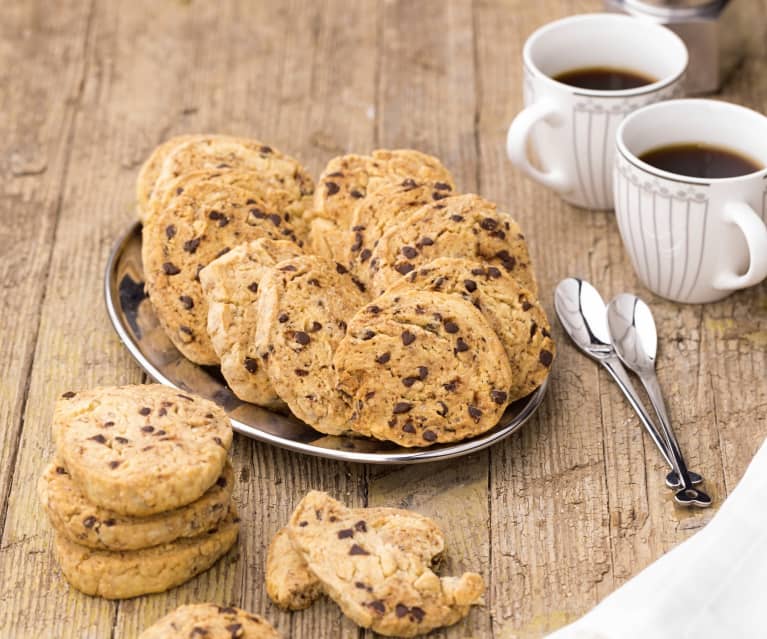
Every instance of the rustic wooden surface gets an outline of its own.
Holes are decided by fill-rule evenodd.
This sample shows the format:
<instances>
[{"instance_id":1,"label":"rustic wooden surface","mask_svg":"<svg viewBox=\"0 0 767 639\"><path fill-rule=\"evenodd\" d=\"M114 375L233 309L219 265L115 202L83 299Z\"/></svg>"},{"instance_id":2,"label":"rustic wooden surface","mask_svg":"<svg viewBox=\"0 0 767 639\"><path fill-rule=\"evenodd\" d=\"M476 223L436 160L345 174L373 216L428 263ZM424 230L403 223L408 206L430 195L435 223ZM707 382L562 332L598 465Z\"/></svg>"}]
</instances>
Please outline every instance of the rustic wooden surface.
<instances>
[{"instance_id":1,"label":"rustic wooden surface","mask_svg":"<svg viewBox=\"0 0 767 639\"><path fill-rule=\"evenodd\" d=\"M680 306L654 297L637 282L621 245L613 215L572 209L510 168L502 148L507 123L521 106L520 48L525 37L541 24L563 15L599 9L599 0L407 0L178 1L174 2L69 0L55 2L5 0L0 9L0 370L0 637L134 638L141 628L180 603L204 600L233 603L268 616L288 638L367 638L327 601L292 616L278 611L264 595L263 570L266 543L309 487L327 490L351 504L410 506L443 522L449 541L448 570L481 570L489 585L486 603L461 624L433 636L507 639L540 637L582 614L624 581L706 523L715 511L685 513L675 510L662 483L664 465L616 389L593 363L578 355L555 326L560 349L545 405L521 432L493 448L460 461L406 468L365 467L307 458L237 437L234 451L243 528L239 550L204 575L171 592L117 603L86 597L67 587L51 555L51 532L36 501L35 482L52 450L48 428L55 396L68 389L146 380L114 335L103 309L101 274L113 239L131 220L136 169L155 144L174 133L214 131L257 136L301 158L316 174L333 154L407 145L441 156L464 191L476 190L513 212L527 232L548 311L555 282L568 275L587 276L607 297L627 289L649 298L661 326L660 374L681 445L718 503L732 490L767 431L767 287L763 285L708 306ZM750 20L754 45L721 97L767 111L767 0L757 0Z\"/></svg>"}]
</instances>

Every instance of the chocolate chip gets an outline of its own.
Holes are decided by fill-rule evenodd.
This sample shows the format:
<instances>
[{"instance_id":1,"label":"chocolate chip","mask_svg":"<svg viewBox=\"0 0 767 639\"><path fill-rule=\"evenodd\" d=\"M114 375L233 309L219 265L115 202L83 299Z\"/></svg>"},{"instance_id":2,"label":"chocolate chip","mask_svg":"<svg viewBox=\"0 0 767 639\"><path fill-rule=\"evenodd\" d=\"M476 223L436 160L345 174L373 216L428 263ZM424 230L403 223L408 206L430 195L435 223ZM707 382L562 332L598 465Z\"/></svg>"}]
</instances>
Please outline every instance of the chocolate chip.
<instances>
[{"instance_id":1,"label":"chocolate chip","mask_svg":"<svg viewBox=\"0 0 767 639\"><path fill-rule=\"evenodd\" d=\"M409 608L401 603L397 603L395 607L395 613L398 618L401 618L408 614L409 610Z\"/></svg>"},{"instance_id":2,"label":"chocolate chip","mask_svg":"<svg viewBox=\"0 0 767 639\"><path fill-rule=\"evenodd\" d=\"M534 322L532 322L530 328L530 338L534 337L537 331L538 325Z\"/></svg>"},{"instance_id":3,"label":"chocolate chip","mask_svg":"<svg viewBox=\"0 0 767 639\"><path fill-rule=\"evenodd\" d=\"M476 423L478 423L483 414L482 410L472 405L468 405L468 410L469 414Z\"/></svg>"},{"instance_id":4,"label":"chocolate chip","mask_svg":"<svg viewBox=\"0 0 767 639\"><path fill-rule=\"evenodd\" d=\"M403 431L408 433L413 434L417 431L416 430L412 421L413 420L409 420L403 425L402 429Z\"/></svg>"},{"instance_id":5,"label":"chocolate chip","mask_svg":"<svg viewBox=\"0 0 767 639\"><path fill-rule=\"evenodd\" d=\"M244 367L249 373L254 374L258 371L258 363L256 359L249 357L244 357Z\"/></svg>"},{"instance_id":6,"label":"chocolate chip","mask_svg":"<svg viewBox=\"0 0 767 639\"><path fill-rule=\"evenodd\" d=\"M306 527L308 524L308 522L306 521L301 521L300 523L299 521L299 526L302 527Z\"/></svg>"},{"instance_id":7,"label":"chocolate chip","mask_svg":"<svg viewBox=\"0 0 767 639\"><path fill-rule=\"evenodd\" d=\"M340 530L337 534L339 539L352 538L354 534L354 532L350 527L349 529L344 529Z\"/></svg>"},{"instance_id":8,"label":"chocolate chip","mask_svg":"<svg viewBox=\"0 0 767 639\"><path fill-rule=\"evenodd\" d=\"M361 293L362 292L366 292L366 287L358 278L354 277L352 277L352 281Z\"/></svg>"},{"instance_id":9,"label":"chocolate chip","mask_svg":"<svg viewBox=\"0 0 767 639\"><path fill-rule=\"evenodd\" d=\"M223 448L223 443L220 437L216 436L212 438L215 443Z\"/></svg>"},{"instance_id":10,"label":"chocolate chip","mask_svg":"<svg viewBox=\"0 0 767 639\"><path fill-rule=\"evenodd\" d=\"M460 215L456 214L452 215L451 215L450 219L455 222L462 222L464 219L464 217Z\"/></svg>"},{"instance_id":11,"label":"chocolate chip","mask_svg":"<svg viewBox=\"0 0 767 639\"><path fill-rule=\"evenodd\" d=\"M487 270L487 275L492 278L497 278L501 277L501 273L500 270L495 267L488 267Z\"/></svg>"},{"instance_id":12,"label":"chocolate chip","mask_svg":"<svg viewBox=\"0 0 767 639\"><path fill-rule=\"evenodd\" d=\"M440 406L436 413L442 417L446 417L448 413L448 406L443 401L439 401L437 402Z\"/></svg>"},{"instance_id":13,"label":"chocolate chip","mask_svg":"<svg viewBox=\"0 0 767 639\"><path fill-rule=\"evenodd\" d=\"M348 273L348 269L342 265L336 262L336 271L340 274L344 274Z\"/></svg>"},{"instance_id":14,"label":"chocolate chip","mask_svg":"<svg viewBox=\"0 0 767 639\"><path fill-rule=\"evenodd\" d=\"M65 468L61 467L62 466L57 466L55 470L57 474L65 475L68 474Z\"/></svg>"},{"instance_id":15,"label":"chocolate chip","mask_svg":"<svg viewBox=\"0 0 767 639\"><path fill-rule=\"evenodd\" d=\"M448 197L448 193L442 193L438 191L433 191L432 194L432 199L436 201L438 201L447 197Z\"/></svg>"},{"instance_id":16,"label":"chocolate chip","mask_svg":"<svg viewBox=\"0 0 767 639\"><path fill-rule=\"evenodd\" d=\"M103 425L106 429L107 428L114 426L114 422L112 421L108 421L103 424Z\"/></svg>"},{"instance_id":17,"label":"chocolate chip","mask_svg":"<svg viewBox=\"0 0 767 639\"><path fill-rule=\"evenodd\" d=\"M219 487L223 488L227 486L227 481L225 477L222 476L217 479L216 483Z\"/></svg>"},{"instance_id":18,"label":"chocolate chip","mask_svg":"<svg viewBox=\"0 0 767 639\"><path fill-rule=\"evenodd\" d=\"M328 196L331 196L337 193L340 189L339 185L337 183L333 182L326 182L326 192Z\"/></svg>"},{"instance_id":19,"label":"chocolate chip","mask_svg":"<svg viewBox=\"0 0 767 639\"><path fill-rule=\"evenodd\" d=\"M278 268L282 272L293 272L297 270L297 268L293 265L288 265Z\"/></svg>"},{"instance_id":20,"label":"chocolate chip","mask_svg":"<svg viewBox=\"0 0 767 639\"><path fill-rule=\"evenodd\" d=\"M66 391L68 392L64 392L61 396L62 398L69 399L75 397L76 393L72 391Z\"/></svg>"},{"instance_id":21,"label":"chocolate chip","mask_svg":"<svg viewBox=\"0 0 767 639\"><path fill-rule=\"evenodd\" d=\"M539 361L546 367L550 366L553 360L553 354L549 351L544 349L540 352L539 357Z\"/></svg>"},{"instance_id":22,"label":"chocolate chip","mask_svg":"<svg viewBox=\"0 0 767 639\"><path fill-rule=\"evenodd\" d=\"M294 374L297 376L301 377L305 377L309 375L309 372L306 370L296 368L298 369L294 369Z\"/></svg>"},{"instance_id":23,"label":"chocolate chip","mask_svg":"<svg viewBox=\"0 0 767 639\"><path fill-rule=\"evenodd\" d=\"M426 237L421 238L418 243L422 246L429 246L434 244L434 240L427 236L424 236Z\"/></svg>"},{"instance_id":24,"label":"chocolate chip","mask_svg":"<svg viewBox=\"0 0 767 639\"><path fill-rule=\"evenodd\" d=\"M108 465L110 469L116 469L121 463L121 461L117 460L112 460L114 461L110 461Z\"/></svg>"},{"instance_id":25,"label":"chocolate chip","mask_svg":"<svg viewBox=\"0 0 767 639\"><path fill-rule=\"evenodd\" d=\"M490 233L490 237L497 238L505 241L506 237L506 233L502 230L498 229Z\"/></svg>"},{"instance_id":26,"label":"chocolate chip","mask_svg":"<svg viewBox=\"0 0 767 639\"><path fill-rule=\"evenodd\" d=\"M353 198L358 199L364 197L363 193L356 189L350 190L350 194Z\"/></svg>"},{"instance_id":27,"label":"chocolate chip","mask_svg":"<svg viewBox=\"0 0 767 639\"><path fill-rule=\"evenodd\" d=\"M381 614L385 614L386 610L385 604L380 600L375 600L368 603L367 605L378 613Z\"/></svg>"},{"instance_id":28,"label":"chocolate chip","mask_svg":"<svg viewBox=\"0 0 767 639\"><path fill-rule=\"evenodd\" d=\"M249 215L256 219L266 219L267 215L265 212L257 208L254 208L249 210Z\"/></svg>"},{"instance_id":29,"label":"chocolate chip","mask_svg":"<svg viewBox=\"0 0 767 639\"><path fill-rule=\"evenodd\" d=\"M435 441L437 438L437 436L433 431L429 430L425 430L422 435L424 440L431 442Z\"/></svg>"},{"instance_id":30,"label":"chocolate chip","mask_svg":"<svg viewBox=\"0 0 767 639\"><path fill-rule=\"evenodd\" d=\"M412 410L413 404L406 402L397 402L393 408L393 414L400 414L407 413Z\"/></svg>"},{"instance_id":31,"label":"chocolate chip","mask_svg":"<svg viewBox=\"0 0 767 639\"><path fill-rule=\"evenodd\" d=\"M194 301L190 296L184 295L179 296L179 300L187 311L194 307Z\"/></svg>"},{"instance_id":32,"label":"chocolate chip","mask_svg":"<svg viewBox=\"0 0 767 639\"><path fill-rule=\"evenodd\" d=\"M285 323L287 322L289 318L288 314L283 312L278 317L278 322L281 323Z\"/></svg>"},{"instance_id":33,"label":"chocolate chip","mask_svg":"<svg viewBox=\"0 0 767 639\"><path fill-rule=\"evenodd\" d=\"M109 518L105 520L104 519L103 523L105 526L110 527L114 526L117 523L115 519L111 518Z\"/></svg>"},{"instance_id":34,"label":"chocolate chip","mask_svg":"<svg viewBox=\"0 0 767 639\"><path fill-rule=\"evenodd\" d=\"M477 285L475 281L469 279L465 279L467 280L464 280L464 286L467 291L471 293L472 292L476 291L477 287Z\"/></svg>"},{"instance_id":35,"label":"chocolate chip","mask_svg":"<svg viewBox=\"0 0 767 639\"><path fill-rule=\"evenodd\" d=\"M180 269L175 265L171 262L165 262L162 267L165 274L170 276L180 273Z\"/></svg>"},{"instance_id":36,"label":"chocolate chip","mask_svg":"<svg viewBox=\"0 0 767 639\"><path fill-rule=\"evenodd\" d=\"M380 355L375 358L375 362L379 364L383 364L387 363L390 359L391 356L389 352L387 352Z\"/></svg>"},{"instance_id":37,"label":"chocolate chip","mask_svg":"<svg viewBox=\"0 0 767 639\"><path fill-rule=\"evenodd\" d=\"M415 267L410 263L406 262L402 262L395 265L395 270L402 275L405 275L412 271Z\"/></svg>"},{"instance_id":38,"label":"chocolate chip","mask_svg":"<svg viewBox=\"0 0 767 639\"><path fill-rule=\"evenodd\" d=\"M526 300L525 299L522 303L522 307L523 311L527 311L531 309L533 306L531 303Z\"/></svg>"},{"instance_id":39,"label":"chocolate chip","mask_svg":"<svg viewBox=\"0 0 767 639\"><path fill-rule=\"evenodd\" d=\"M242 624L238 623L234 623L226 626L225 629L230 632L231 639L237 639L243 636L241 632L242 628Z\"/></svg>"},{"instance_id":40,"label":"chocolate chip","mask_svg":"<svg viewBox=\"0 0 767 639\"><path fill-rule=\"evenodd\" d=\"M496 229L498 225L497 220L487 217L480 221L480 227L484 230L491 231Z\"/></svg>"},{"instance_id":41,"label":"chocolate chip","mask_svg":"<svg viewBox=\"0 0 767 639\"><path fill-rule=\"evenodd\" d=\"M347 328L347 324L345 321L341 320L339 320L338 323L339 328L343 331L346 332Z\"/></svg>"},{"instance_id":42,"label":"chocolate chip","mask_svg":"<svg viewBox=\"0 0 767 639\"><path fill-rule=\"evenodd\" d=\"M260 147L260 152L264 154L270 154L273 152L272 148L266 145L264 145Z\"/></svg>"},{"instance_id":43,"label":"chocolate chip","mask_svg":"<svg viewBox=\"0 0 767 639\"><path fill-rule=\"evenodd\" d=\"M469 346L463 339L459 337L456 343L456 352L464 352L469 350Z\"/></svg>"},{"instance_id":44,"label":"chocolate chip","mask_svg":"<svg viewBox=\"0 0 767 639\"><path fill-rule=\"evenodd\" d=\"M451 191L452 187L448 184L444 182L436 182L434 186L436 189L440 190L444 190Z\"/></svg>"},{"instance_id":45,"label":"chocolate chip","mask_svg":"<svg viewBox=\"0 0 767 639\"><path fill-rule=\"evenodd\" d=\"M248 285L248 288L251 292L256 293L258 290L258 284L257 282L253 282Z\"/></svg>"},{"instance_id":46,"label":"chocolate chip","mask_svg":"<svg viewBox=\"0 0 767 639\"><path fill-rule=\"evenodd\" d=\"M411 616L419 623L424 619L425 615L425 611L421 608L416 606L411 608L410 611Z\"/></svg>"},{"instance_id":47,"label":"chocolate chip","mask_svg":"<svg viewBox=\"0 0 767 639\"><path fill-rule=\"evenodd\" d=\"M544 328L541 330L542 335L547 338L550 338L551 336L548 330Z\"/></svg>"},{"instance_id":48,"label":"chocolate chip","mask_svg":"<svg viewBox=\"0 0 767 639\"><path fill-rule=\"evenodd\" d=\"M418 380L416 377L405 377L401 379L404 386L409 388L410 387Z\"/></svg>"},{"instance_id":49,"label":"chocolate chip","mask_svg":"<svg viewBox=\"0 0 767 639\"><path fill-rule=\"evenodd\" d=\"M459 326L454 322L450 320L446 320L444 324L444 329L445 327L446 332L453 334L458 332L459 330Z\"/></svg>"},{"instance_id":50,"label":"chocolate chip","mask_svg":"<svg viewBox=\"0 0 767 639\"><path fill-rule=\"evenodd\" d=\"M376 334L375 332L369 329L367 329L361 336L362 341L367 341L373 338Z\"/></svg>"},{"instance_id":51,"label":"chocolate chip","mask_svg":"<svg viewBox=\"0 0 767 639\"><path fill-rule=\"evenodd\" d=\"M124 445L125 444L129 443L129 441L127 438L119 436L115 437L115 439L116 442Z\"/></svg>"},{"instance_id":52,"label":"chocolate chip","mask_svg":"<svg viewBox=\"0 0 767 639\"><path fill-rule=\"evenodd\" d=\"M191 328L185 325L181 325L179 328L179 331L187 335L192 338L194 337L194 333Z\"/></svg>"},{"instance_id":53,"label":"chocolate chip","mask_svg":"<svg viewBox=\"0 0 767 639\"><path fill-rule=\"evenodd\" d=\"M381 308L375 305L370 305L372 306L367 307L366 311L371 314L376 315L377 315L381 312Z\"/></svg>"},{"instance_id":54,"label":"chocolate chip","mask_svg":"<svg viewBox=\"0 0 767 639\"><path fill-rule=\"evenodd\" d=\"M165 232L168 239L172 239L176 234L177 230L175 225L171 224L171 225L166 226Z\"/></svg>"},{"instance_id":55,"label":"chocolate chip","mask_svg":"<svg viewBox=\"0 0 767 639\"><path fill-rule=\"evenodd\" d=\"M404 345L407 346L411 344L415 341L416 337L414 334L407 330L406 330L401 333L401 338Z\"/></svg>"},{"instance_id":56,"label":"chocolate chip","mask_svg":"<svg viewBox=\"0 0 767 639\"><path fill-rule=\"evenodd\" d=\"M145 416L151 414L151 408L147 407L143 407L139 410L139 414Z\"/></svg>"},{"instance_id":57,"label":"chocolate chip","mask_svg":"<svg viewBox=\"0 0 767 639\"><path fill-rule=\"evenodd\" d=\"M184 250L188 253L194 253L200 245L200 237L196 237L188 241L184 242Z\"/></svg>"},{"instance_id":58,"label":"chocolate chip","mask_svg":"<svg viewBox=\"0 0 767 639\"><path fill-rule=\"evenodd\" d=\"M372 253L369 249L365 248L360 254L360 258L362 262L366 261L371 257Z\"/></svg>"},{"instance_id":59,"label":"chocolate chip","mask_svg":"<svg viewBox=\"0 0 767 639\"><path fill-rule=\"evenodd\" d=\"M367 590L368 587L364 582L358 581L354 584L356 588L360 589Z\"/></svg>"},{"instance_id":60,"label":"chocolate chip","mask_svg":"<svg viewBox=\"0 0 767 639\"><path fill-rule=\"evenodd\" d=\"M413 178L407 178L402 181L401 186L404 187L404 190L411 190L415 188L417 188L417 184Z\"/></svg>"},{"instance_id":61,"label":"chocolate chip","mask_svg":"<svg viewBox=\"0 0 767 639\"><path fill-rule=\"evenodd\" d=\"M418 369L418 378L421 380L425 380L428 375L429 371L427 367L423 366L419 366Z\"/></svg>"},{"instance_id":62,"label":"chocolate chip","mask_svg":"<svg viewBox=\"0 0 767 639\"><path fill-rule=\"evenodd\" d=\"M92 516L87 516L83 521L83 525L87 528L93 528L97 521L96 517Z\"/></svg>"},{"instance_id":63,"label":"chocolate chip","mask_svg":"<svg viewBox=\"0 0 767 639\"><path fill-rule=\"evenodd\" d=\"M98 434L93 436L88 438L88 439L96 442L101 444L105 444L107 440L106 439L102 434Z\"/></svg>"},{"instance_id":64,"label":"chocolate chip","mask_svg":"<svg viewBox=\"0 0 767 639\"><path fill-rule=\"evenodd\" d=\"M507 401L508 395L505 391L495 390L491 390L491 396L492 400L497 404L502 405Z\"/></svg>"},{"instance_id":65,"label":"chocolate chip","mask_svg":"<svg viewBox=\"0 0 767 639\"><path fill-rule=\"evenodd\" d=\"M214 220L219 220L225 217L221 212L215 210L211 210L208 215L209 219Z\"/></svg>"},{"instance_id":66,"label":"chocolate chip","mask_svg":"<svg viewBox=\"0 0 767 639\"><path fill-rule=\"evenodd\" d=\"M306 333L302 331L297 331L294 337L295 341L301 345L305 345L309 344L310 340L310 336Z\"/></svg>"},{"instance_id":67,"label":"chocolate chip","mask_svg":"<svg viewBox=\"0 0 767 639\"><path fill-rule=\"evenodd\" d=\"M162 429L158 430L154 433L154 436L161 437L165 435L166 435L166 431Z\"/></svg>"},{"instance_id":68,"label":"chocolate chip","mask_svg":"<svg viewBox=\"0 0 767 639\"><path fill-rule=\"evenodd\" d=\"M363 519L359 521L354 524L354 529L359 532L363 532L363 533L367 532L367 528L366 523Z\"/></svg>"},{"instance_id":69,"label":"chocolate chip","mask_svg":"<svg viewBox=\"0 0 767 639\"><path fill-rule=\"evenodd\" d=\"M458 382L458 381L459 380L455 379L445 384L443 384L443 388L449 392L454 392L457 390Z\"/></svg>"},{"instance_id":70,"label":"chocolate chip","mask_svg":"<svg viewBox=\"0 0 767 639\"><path fill-rule=\"evenodd\" d=\"M232 607L227 607L217 606L219 614L237 614L237 609L236 609Z\"/></svg>"},{"instance_id":71,"label":"chocolate chip","mask_svg":"<svg viewBox=\"0 0 767 639\"><path fill-rule=\"evenodd\" d=\"M371 554L363 548L357 544L353 544L349 551L349 555L359 555L366 556Z\"/></svg>"},{"instance_id":72,"label":"chocolate chip","mask_svg":"<svg viewBox=\"0 0 767 639\"><path fill-rule=\"evenodd\" d=\"M363 240L363 235L359 232L355 232L355 239L354 243L350 246L351 251L356 252L360 250L362 246Z\"/></svg>"},{"instance_id":73,"label":"chocolate chip","mask_svg":"<svg viewBox=\"0 0 767 639\"><path fill-rule=\"evenodd\" d=\"M142 432L150 433L154 431L154 427L151 425L146 425L141 428Z\"/></svg>"},{"instance_id":74,"label":"chocolate chip","mask_svg":"<svg viewBox=\"0 0 767 639\"><path fill-rule=\"evenodd\" d=\"M410 259L414 259L418 255L418 251L414 248L410 246L405 246L401 248L401 252L406 258Z\"/></svg>"},{"instance_id":75,"label":"chocolate chip","mask_svg":"<svg viewBox=\"0 0 767 639\"><path fill-rule=\"evenodd\" d=\"M277 214L272 213L267 216L274 226L280 226L282 219L278 214Z\"/></svg>"}]
</instances>

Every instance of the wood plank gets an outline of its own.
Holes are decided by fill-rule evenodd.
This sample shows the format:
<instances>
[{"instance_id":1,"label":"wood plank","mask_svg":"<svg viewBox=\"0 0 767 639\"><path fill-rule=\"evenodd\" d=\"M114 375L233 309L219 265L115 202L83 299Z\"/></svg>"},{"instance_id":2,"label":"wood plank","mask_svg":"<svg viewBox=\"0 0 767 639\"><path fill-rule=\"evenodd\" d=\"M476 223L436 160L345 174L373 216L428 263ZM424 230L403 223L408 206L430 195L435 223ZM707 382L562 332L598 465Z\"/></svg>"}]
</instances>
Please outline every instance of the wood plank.
<instances>
[{"instance_id":1,"label":"wood plank","mask_svg":"<svg viewBox=\"0 0 767 639\"><path fill-rule=\"evenodd\" d=\"M476 110L473 18L471 1L454 0L449 2L431 1L418 3L394 1L384 3L381 38L379 92L377 111L379 146L386 148L411 147L436 155L452 171L460 190L471 192L477 189L477 165L474 115ZM436 518L446 532L448 548L444 574L457 574L469 570L481 572L489 584L489 518L487 492L488 456L483 452L460 461L396 468L369 468L368 504L407 507ZM490 623L486 611L480 608L473 611L467 621L433 635L439 637L484 637L490 635Z\"/></svg>"}]
</instances>

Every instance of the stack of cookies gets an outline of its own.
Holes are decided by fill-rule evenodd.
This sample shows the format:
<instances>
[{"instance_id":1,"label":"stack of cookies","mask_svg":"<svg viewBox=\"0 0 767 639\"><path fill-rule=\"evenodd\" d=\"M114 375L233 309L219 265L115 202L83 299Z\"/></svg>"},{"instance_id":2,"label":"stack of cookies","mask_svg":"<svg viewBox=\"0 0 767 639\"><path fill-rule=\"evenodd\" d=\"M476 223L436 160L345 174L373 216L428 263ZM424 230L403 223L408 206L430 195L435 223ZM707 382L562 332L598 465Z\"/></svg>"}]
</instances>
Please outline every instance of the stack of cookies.
<instances>
[{"instance_id":1,"label":"stack of cookies","mask_svg":"<svg viewBox=\"0 0 767 639\"><path fill-rule=\"evenodd\" d=\"M298 161L259 141L221 136L184 136L160 145L145 164L138 181L139 216L144 223L142 251L147 290L161 325L180 352L196 364L219 366L232 391L241 399L274 410L287 410L323 434L367 436L411 447L459 441L495 427L510 403L528 395L545 381L556 353L546 315L537 299L537 287L524 235L514 219L477 194L457 194L453 177L438 159L413 150L378 150L369 155L346 155L330 160L315 186Z\"/></svg>"},{"instance_id":2,"label":"stack of cookies","mask_svg":"<svg viewBox=\"0 0 767 639\"><path fill-rule=\"evenodd\" d=\"M167 590L188 580L212 566L238 540L239 520L231 499L234 475L227 456L232 440L231 425L225 413L213 403L157 384L106 388L64 393L56 404L52 429L57 452L39 481L39 495L55 531L55 552L63 573L73 586L85 593L114 600Z\"/></svg>"},{"instance_id":3,"label":"stack of cookies","mask_svg":"<svg viewBox=\"0 0 767 639\"><path fill-rule=\"evenodd\" d=\"M436 628L454 624L466 616L472 606L481 603L485 583L478 573L466 573L459 577L438 577L435 571L444 553L445 541L443 533L431 519L410 511L390 508L348 508L324 493L312 490L297 506L287 526L277 533L269 549L266 570L267 593L278 606L291 610L307 609L323 592L337 603L345 615L361 626L387 636L410 637L427 633Z\"/></svg>"}]
</instances>

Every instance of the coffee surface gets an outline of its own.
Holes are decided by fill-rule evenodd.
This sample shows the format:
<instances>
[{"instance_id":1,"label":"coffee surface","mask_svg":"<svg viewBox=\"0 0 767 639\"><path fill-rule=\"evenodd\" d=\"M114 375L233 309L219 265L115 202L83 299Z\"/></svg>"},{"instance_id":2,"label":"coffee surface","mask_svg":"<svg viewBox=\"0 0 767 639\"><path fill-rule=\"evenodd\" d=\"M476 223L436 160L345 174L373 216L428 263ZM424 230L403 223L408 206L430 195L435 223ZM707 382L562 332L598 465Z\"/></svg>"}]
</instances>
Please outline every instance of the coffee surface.
<instances>
[{"instance_id":1,"label":"coffee surface","mask_svg":"<svg viewBox=\"0 0 767 639\"><path fill-rule=\"evenodd\" d=\"M607 91L616 91L637 88L653 83L656 79L634 70L609 67L588 67L569 70L553 77L557 81L575 87L592 90Z\"/></svg>"},{"instance_id":2,"label":"coffee surface","mask_svg":"<svg viewBox=\"0 0 767 639\"><path fill-rule=\"evenodd\" d=\"M727 148L699 143L685 143L665 146L653 149L639 156L641 160L654 167L668 172L695 178L711 179L735 177L759 171L763 168L758 162L736 151Z\"/></svg>"}]
</instances>

